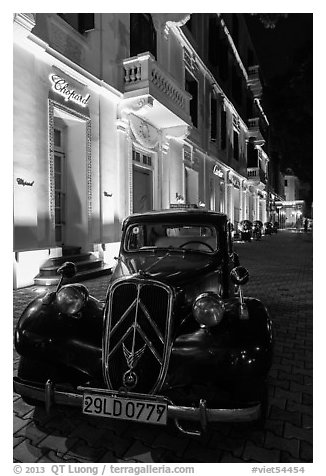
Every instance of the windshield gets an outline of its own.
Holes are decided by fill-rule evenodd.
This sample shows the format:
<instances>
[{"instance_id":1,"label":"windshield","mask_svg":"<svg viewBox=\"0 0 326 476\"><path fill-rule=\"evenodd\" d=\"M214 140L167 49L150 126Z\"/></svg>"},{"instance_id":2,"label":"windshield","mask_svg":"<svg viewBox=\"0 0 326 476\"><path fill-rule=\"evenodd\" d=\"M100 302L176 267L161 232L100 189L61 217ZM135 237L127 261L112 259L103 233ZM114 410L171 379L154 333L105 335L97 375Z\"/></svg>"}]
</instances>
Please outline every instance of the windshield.
<instances>
[{"instance_id":1,"label":"windshield","mask_svg":"<svg viewBox=\"0 0 326 476\"><path fill-rule=\"evenodd\" d=\"M205 253L215 253L218 249L218 233L215 227L211 225L201 224L179 224L145 223L138 223L129 226L126 232L124 246L126 251L135 251L151 249L186 250L198 251Z\"/></svg>"}]
</instances>

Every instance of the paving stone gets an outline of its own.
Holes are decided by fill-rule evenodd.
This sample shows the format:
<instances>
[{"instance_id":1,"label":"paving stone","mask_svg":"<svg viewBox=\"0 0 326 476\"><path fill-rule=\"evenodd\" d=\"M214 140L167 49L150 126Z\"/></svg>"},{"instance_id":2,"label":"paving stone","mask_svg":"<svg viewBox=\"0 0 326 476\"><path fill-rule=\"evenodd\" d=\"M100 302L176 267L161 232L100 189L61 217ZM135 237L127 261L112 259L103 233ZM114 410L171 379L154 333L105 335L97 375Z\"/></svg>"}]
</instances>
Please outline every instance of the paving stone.
<instances>
[{"instance_id":1,"label":"paving stone","mask_svg":"<svg viewBox=\"0 0 326 476\"><path fill-rule=\"evenodd\" d=\"M22 463L33 463L39 459L44 454L44 450L33 445L27 440L25 438L25 440L15 447L13 452L14 458L18 461Z\"/></svg>"},{"instance_id":2,"label":"paving stone","mask_svg":"<svg viewBox=\"0 0 326 476\"><path fill-rule=\"evenodd\" d=\"M293 373L295 374L299 374L312 377L313 371L312 373L312 369L306 369L298 367L295 366L293 369Z\"/></svg>"},{"instance_id":3,"label":"paving stone","mask_svg":"<svg viewBox=\"0 0 326 476\"><path fill-rule=\"evenodd\" d=\"M304 413L312 416L313 410L311 405L307 405L299 404L298 403L289 401L288 403L287 401L286 410L287 410L291 412L299 412L303 414Z\"/></svg>"},{"instance_id":4,"label":"paving stone","mask_svg":"<svg viewBox=\"0 0 326 476\"><path fill-rule=\"evenodd\" d=\"M13 436L13 447L15 447L23 441L26 439L22 436Z\"/></svg>"},{"instance_id":5,"label":"paving stone","mask_svg":"<svg viewBox=\"0 0 326 476\"><path fill-rule=\"evenodd\" d=\"M215 463L219 461L223 452L221 450L217 449L213 451L209 448L203 446L198 443L194 442L190 442L185 451L183 455L183 460L188 461L189 458L195 458L197 462L203 463L207 462L208 463Z\"/></svg>"},{"instance_id":6,"label":"paving stone","mask_svg":"<svg viewBox=\"0 0 326 476\"><path fill-rule=\"evenodd\" d=\"M219 450L222 451L227 451L231 452L234 456L239 457L242 455L244 449L245 441L243 438L222 437L216 434L210 439L208 447L215 451Z\"/></svg>"},{"instance_id":7,"label":"paving stone","mask_svg":"<svg viewBox=\"0 0 326 476\"><path fill-rule=\"evenodd\" d=\"M14 434L19 430L28 424L28 420L23 419L15 415L13 417L13 432Z\"/></svg>"},{"instance_id":8,"label":"paving stone","mask_svg":"<svg viewBox=\"0 0 326 476\"><path fill-rule=\"evenodd\" d=\"M304 441L302 441L300 447L300 456L303 461L309 462L313 462L313 447L311 444Z\"/></svg>"},{"instance_id":9,"label":"paving stone","mask_svg":"<svg viewBox=\"0 0 326 476\"><path fill-rule=\"evenodd\" d=\"M267 431L267 430L276 435L277 436L282 436L283 434L284 421L278 420L267 419L264 426L264 430Z\"/></svg>"},{"instance_id":10,"label":"paving stone","mask_svg":"<svg viewBox=\"0 0 326 476\"><path fill-rule=\"evenodd\" d=\"M100 463L115 463L119 461L114 453L115 452L110 451L106 451L97 462Z\"/></svg>"},{"instance_id":11,"label":"paving stone","mask_svg":"<svg viewBox=\"0 0 326 476\"><path fill-rule=\"evenodd\" d=\"M299 440L291 438L292 439L283 438L279 437L268 431L267 431L265 439L265 447L272 449L278 449L283 451L287 451L288 453L294 457L299 457L299 447L300 443Z\"/></svg>"},{"instance_id":12,"label":"paving stone","mask_svg":"<svg viewBox=\"0 0 326 476\"><path fill-rule=\"evenodd\" d=\"M124 437L118 435L111 431L107 431L102 435L101 439L92 444L97 447L105 448L106 452L108 450L113 452L117 457L122 457L126 451L131 445L134 439L138 438L132 438L132 436L128 434Z\"/></svg>"},{"instance_id":13,"label":"paving stone","mask_svg":"<svg viewBox=\"0 0 326 476\"><path fill-rule=\"evenodd\" d=\"M70 458L76 459L76 460L80 461L97 462L105 453L107 451L103 448L97 448L91 447L86 444L82 441L78 441L74 446L70 448L64 456Z\"/></svg>"},{"instance_id":14,"label":"paving stone","mask_svg":"<svg viewBox=\"0 0 326 476\"><path fill-rule=\"evenodd\" d=\"M65 453L73 446L78 442L76 438L70 438L64 437L61 435L50 434L39 444L40 447L45 449L48 450L54 450L64 454Z\"/></svg>"},{"instance_id":15,"label":"paving stone","mask_svg":"<svg viewBox=\"0 0 326 476\"><path fill-rule=\"evenodd\" d=\"M288 380L292 383L293 382L295 382L299 384L305 384L304 380L304 376L300 374L287 373L281 370L278 370L278 374L277 377L282 380Z\"/></svg>"},{"instance_id":16,"label":"paving stone","mask_svg":"<svg viewBox=\"0 0 326 476\"><path fill-rule=\"evenodd\" d=\"M285 410L287 404L287 400L285 398L275 397L269 397L268 402L269 400L269 405L270 407L274 406L280 409Z\"/></svg>"},{"instance_id":17,"label":"paving stone","mask_svg":"<svg viewBox=\"0 0 326 476\"><path fill-rule=\"evenodd\" d=\"M280 458L280 451L278 450L266 449L255 445L250 441L246 443L246 444L243 456L243 459L257 461L255 462L268 463L279 462Z\"/></svg>"},{"instance_id":18,"label":"paving stone","mask_svg":"<svg viewBox=\"0 0 326 476\"><path fill-rule=\"evenodd\" d=\"M28 439L32 444L37 445L37 444L48 436L48 433L42 428L36 425L34 421L31 421L25 426L19 430L18 430L16 434L17 436L21 436Z\"/></svg>"},{"instance_id":19,"label":"paving stone","mask_svg":"<svg viewBox=\"0 0 326 476\"><path fill-rule=\"evenodd\" d=\"M298 457L294 457L289 453L285 451L281 451L281 455L280 460L281 463L296 463L300 462L300 458Z\"/></svg>"},{"instance_id":20,"label":"paving stone","mask_svg":"<svg viewBox=\"0 0 326 476\"><path fill-rule=\"evenodd\" d=\"M270 417L271 419L291 422L297 425L300 425L301 421L301 416L299 412L295 412L284 410L281 409L273 405L271 408Z\"/></svg>"},{"instance_id":21,"label":"paving stone","mask_svg":"<svg viewBox=\"0 0 326 476\"><path fill-rule=\"evenodd\" d=\"M220 461L220 463L244 463L243 459L234 457L231 453L225 452L224 452L222 457Z\"/></svg>"},{"instance_id":22,"label":"paving stone","mask_svg":"<svg viewBox=\"0 0 326 476\"><path fill-rule=\"evenodd\" d=\"M300 392L293 392L284 390L280 388L276 388L275 393L275 397L278 398L278 397L288 399L286 400L291 400L296 402L301 403L302 399L302 393Z\"/></svg>"},{"instance_id":23,"label":"paving stone","mask_svg":"<svg viewBox=\"0 0 326 476\"><path fill-rule=\"evenodd\" d=\"M163 448L152 449L144 445L140 442L136 441L127 451L123 458L124 461L129 461L131 460L144 463L154 463L160 461L160 457L165 453Z\"/></svg>"},{"instance_id":24,"label":"paving stone","mask_svg":"<svg viewBox=\"0 0 326 476\"><path fill-rule=\"evenodd\" d=\"M302 404L307 405L312 405L313 403L313 398L312 394L304 393L302 395Z\"/></svg>"},{"instance_id":25,"label":"paving stone","mask_svg":"<svg viewBox=\"0 0 326 476\"><path fill-rule=\"evenodd\" d=\"M132 425L124 432L122 436L127 436L125 437L137 439L148 445L150 445L156 437L156 431L154 431L151 425L147 425L136 424Z\"/></svg>"},{"instance_id":26,"label":"paving stone","mask_svg":"<svg viewBox=\"0 0 326 476\"><path fill-rule=\"evenodd\" d=\"M299 384L295 382L291 382L291 385L290 390L296 392L303 392L303 393L308 395L312 395L313 391L313 386L311 385Z\"/></svg>"},{"instance_id":27,"label":"paving stone","mask_svg":"<svg viewBox=\"0 0 326 476\"><path fill-rule=\"evenodd\" d=\"M64 460L63 455L59 455L52 450L51 450L45 454L39 459L38 458L37 463L78 463L79 461L75 459L71 458L65 459Z\"/></svg>"},{"instance_id":28,"label":"paving stone","mask_svg":"<svg viewBox=\"0 0 326 476\"><path fill-rule=\"evenodd\" d=\"M177 455L181 455L184 451L188 444L188 440L182 434L178 437L172 435L165 432L161 432L153 441L151 445L154 448L161 448L170 449L174 451Z\"/></svg>"},{"instance_id":29,"label":"paving stone","mask_svg":"<svg viewBox=\"0 0 326 476\"><path fill-rule=\"evenodd\" d=\"M308 415L304 413L302 415L302 428L307 429L312 429L313 427L313 419L312 415Z\"/></svg>"},{"instance_id":30,"label":"paving stone","mask_svg":"<svg viewBox=\"0 0 326 476\"><path fill-rule=\"evenodd\" d=\"M308 442L312 442L313 434L312 430L303 428L296 426L295 426L290 423L286 422L285 425L284 434L285 438L295 438Z\"/></svg>"},{"instance_id":31,"label":"paving stone","mask_svg":"<svg viewBox=\"0 0 326 476\"><path fill-rule=\"evenodd\" d=\"M26 403L21 399L23 398L20 398L16 400L13 406L14 414L22 418L28 414L31 414L32 411L34 411L34 407L31 406Z\"/></svg>"}]
</instances>

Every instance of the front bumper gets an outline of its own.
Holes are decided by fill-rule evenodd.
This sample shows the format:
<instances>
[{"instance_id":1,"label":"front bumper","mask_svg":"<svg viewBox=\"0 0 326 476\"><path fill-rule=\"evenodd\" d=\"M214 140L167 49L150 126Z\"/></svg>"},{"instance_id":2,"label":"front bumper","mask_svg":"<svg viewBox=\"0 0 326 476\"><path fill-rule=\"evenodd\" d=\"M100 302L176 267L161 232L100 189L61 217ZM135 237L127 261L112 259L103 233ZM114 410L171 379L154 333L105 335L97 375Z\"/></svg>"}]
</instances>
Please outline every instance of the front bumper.
<instances>
[{"instance_id":1,"label":"front bumper","mask_svg":"<svg viewBox=\"0 0 326 476\"><path fill-rule=\"evenodd\" d=\"M173 419L176 425L183 433L195 435L200 435L202 431L193 431L185 430L181 425L179 420L197 421L200 424L201 430L205 430L209 422L249 422L258 420L261 415L261 405L260 403L244 408L235 408L229 409L217 408L207 408L205 400L201 399L197 407L175 405L172 401L163 396L157 395L146 395L128 392L128 397L135 399L149 398L168 403L168 418ZM115 391L92 388L78 387L77 392L63 391L56 389L54 383L49 380L44 386L24 381L14 376L14 391L23 397L39 401L44 402L46 410L49 411L53 405L64 405L82 408L83 393L85 390L93 392L104 393L111 395L125 396L125 394Z\"/></svg>"}]
</instances>

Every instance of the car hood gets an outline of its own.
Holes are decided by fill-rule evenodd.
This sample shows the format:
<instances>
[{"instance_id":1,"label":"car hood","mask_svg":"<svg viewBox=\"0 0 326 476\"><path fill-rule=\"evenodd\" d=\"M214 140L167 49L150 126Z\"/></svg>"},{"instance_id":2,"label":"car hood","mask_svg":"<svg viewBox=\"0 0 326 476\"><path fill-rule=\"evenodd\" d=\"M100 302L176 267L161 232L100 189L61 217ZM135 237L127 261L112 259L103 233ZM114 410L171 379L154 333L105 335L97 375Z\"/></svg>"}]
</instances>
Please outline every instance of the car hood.
<instances>
[{"instance_id":1,"label":"car hood","mask_svg":"<svg viewBox=\"0 0 326 476\"><path fill-rule=\"evenodd\" d=\"M134 256L120 258L119 263L116 268L113 275L113 279L138 274L142 276L163 281L169 284L179 284L192 280L196 277L211 272L221 261L221 257L219 253L212 255L207 255L203 253L186 253L164 252L160 254L150 255L148 253L138 254Z\"/></svg>"}]
</instances>

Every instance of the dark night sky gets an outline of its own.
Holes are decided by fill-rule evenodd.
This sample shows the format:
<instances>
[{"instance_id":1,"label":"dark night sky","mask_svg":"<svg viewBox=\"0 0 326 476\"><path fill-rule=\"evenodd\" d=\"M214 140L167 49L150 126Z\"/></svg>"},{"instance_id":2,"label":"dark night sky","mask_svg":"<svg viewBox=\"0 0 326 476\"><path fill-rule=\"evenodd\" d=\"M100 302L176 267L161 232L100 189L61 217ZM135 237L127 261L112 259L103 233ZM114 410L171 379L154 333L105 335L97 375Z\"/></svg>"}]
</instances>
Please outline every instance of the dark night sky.
<instances>
[{"instance_id":1,"label":"dark night sky","mask_svg":"<svg viewBox=\"0 0 326 476\"><path fill-rule=\"evenodd\" d=\"M290 13L286 18L280 17L276 23L275 28L265 28L258 15L247 15L247 22L260 64L264 87L263 106L273 130L275 140L274 145L281 155L281 167L283 171L288 167L292 168L294 172L301 180L310 184L311 188L308 199L312 199L313 165L313 53L313 13Z\"/></svg>"},{"instance_id":2,"label":"dark night sky","mask_svg":"<svg viewBox=\"0 0 326 476\"><path fill-rule=\"evenodd\" d=\"M312 14L290 13L286 18L280 17L276 23L275 28L265 28L263 24L258 18L258 16L247 15L247 19L250 32L253 42L263 70L266 81L276 76L287 72L292 65L294 56L299 53L302 47L312 40L313 30Z\"/></svg>"}]
</instances>

